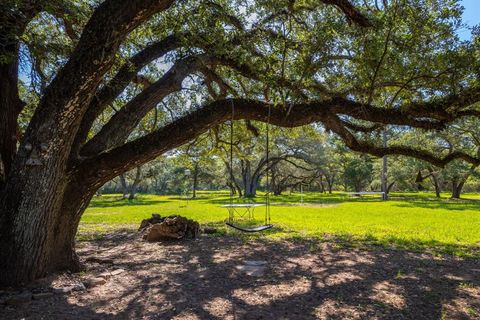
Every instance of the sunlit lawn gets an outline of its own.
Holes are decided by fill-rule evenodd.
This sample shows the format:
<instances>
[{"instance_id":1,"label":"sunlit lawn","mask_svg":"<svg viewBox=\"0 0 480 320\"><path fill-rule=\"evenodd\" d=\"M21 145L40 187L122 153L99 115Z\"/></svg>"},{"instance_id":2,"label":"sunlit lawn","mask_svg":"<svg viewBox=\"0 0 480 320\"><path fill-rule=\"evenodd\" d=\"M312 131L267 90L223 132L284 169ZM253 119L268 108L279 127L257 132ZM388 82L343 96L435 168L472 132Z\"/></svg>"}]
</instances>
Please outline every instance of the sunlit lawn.
<instances>
[{"instance_id":1,"label":"sunlit lawn","mask_svg":"<svg viewBox=\"0 0 480 320\"><path fill-rule=\"evenodd\" d=\"M376 196L357 198L339 192L332 195L316 193L306 193L301 203L301 195L297 194L272 197L271 218L275 228L260 235L272 238L301 238L312 237L332 240L341 245L385 245L392 247L415 249L427 249L442 253L450 253L462 256L480 257L480 194L466 194L463 200L450 200L446 193L440 200L433 197L431 193L394 193L389 201L382 201ZM218 227L221 233L230 232L222 223L228 217L227 209L219 207L230 202L227 192L201 192L197 200L190 200L177 196L140 195L135 201L119 200L119 195L105 195L95 198L82 218L79 236L86 238L121 229L134 230L144 218L150 217L153 212L163 215L179 214L209 225ZM263 223L265 207L258 207L254 213L258 223ZM260 195L255 201L261 203L265 199ZM251 201L234 199L234 202Z\"/></svg>"}]
</instances>

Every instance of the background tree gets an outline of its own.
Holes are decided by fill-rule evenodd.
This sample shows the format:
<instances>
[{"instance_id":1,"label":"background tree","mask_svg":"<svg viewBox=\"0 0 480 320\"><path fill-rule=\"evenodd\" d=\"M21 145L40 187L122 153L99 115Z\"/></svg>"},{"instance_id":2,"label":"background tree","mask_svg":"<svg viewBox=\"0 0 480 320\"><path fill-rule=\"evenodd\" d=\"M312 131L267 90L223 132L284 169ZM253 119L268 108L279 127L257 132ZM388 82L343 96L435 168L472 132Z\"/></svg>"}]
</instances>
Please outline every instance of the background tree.
<instances>
[{"instance_id":1,"label":"background tree","mask_svg":"<svg viewBox=\"0 0 480 320\"><path fill-rule=\"evenodd\" d=\"M359 156L353 156L347 164L345 169L344 176L347 185L351 187L356 192L365 191L372 181L373 177L373 166L372 161L369 156L365 155L361 155Z\"/></svg>"},{"instance_id":2,"label":"background tree","mask_svg":"<svg viewBox=\"0 0 480 320\"><path fill-rule=\"evenodd\" d=\"M138 186L140 183L142 179L142 167L140 166L133 170L135 175L131 178L132 182L126 180L130 178L127 174L127 173L122 174L119 176L119 180L122 188L123 198L126 199L133 200L135 197L137 190Z\"/></svg>"}]
</instances>

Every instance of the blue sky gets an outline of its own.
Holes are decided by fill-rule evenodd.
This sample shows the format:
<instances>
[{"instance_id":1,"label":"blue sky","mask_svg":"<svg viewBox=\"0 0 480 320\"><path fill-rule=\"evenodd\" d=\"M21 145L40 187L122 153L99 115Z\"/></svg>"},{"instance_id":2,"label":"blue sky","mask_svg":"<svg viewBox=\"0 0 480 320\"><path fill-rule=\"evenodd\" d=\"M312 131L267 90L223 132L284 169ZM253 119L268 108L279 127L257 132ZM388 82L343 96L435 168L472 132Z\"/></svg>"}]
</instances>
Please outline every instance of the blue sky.
<instances>
[{"instance_id":1,"label":"blue sky","mask_svg":"<svg viewBox=\"0 0 480 320\"><path fill-rule=\"evenodd\" d=\"M475 24L480 24L480 0L462 0L461 3L464 7L465 9L463 15L463 21L470 26L477 25ZM459 36L463 39L469 39L470 37L470 31L468 30L461 30L463 31L459 32Z\"/></svg>"}]
</instances>

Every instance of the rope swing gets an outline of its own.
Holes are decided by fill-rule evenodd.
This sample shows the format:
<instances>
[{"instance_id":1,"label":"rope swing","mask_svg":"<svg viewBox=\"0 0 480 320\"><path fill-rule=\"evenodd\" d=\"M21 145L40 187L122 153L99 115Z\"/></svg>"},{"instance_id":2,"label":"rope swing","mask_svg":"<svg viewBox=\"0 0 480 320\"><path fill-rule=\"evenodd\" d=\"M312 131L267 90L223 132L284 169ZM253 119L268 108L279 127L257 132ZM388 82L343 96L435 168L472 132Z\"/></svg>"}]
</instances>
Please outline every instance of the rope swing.
<instances>
[{"instance_id":1,"label":"rope swing","mask_svg":"<svg viewBox=\"0 0 480 320\"><path fill-rule=\"evenodd\" d=\"M239 204L237 205L233 204L233 192L230 193L230 203L228 206L224 206L229 210L229 217L226 223L226 225L242 232L260 232L272 228L273 226L270 222L270 198L269 171L268 167L269 159L269 131L271 111L270 104L268 107L268 114L266 126L266 161L267 165L266 174L265 209L264 225L247 228L242 227L235 224L235 213L238 208L242 208L246 210L249 218L253 218L253 209L261 204ZM235 111L233 99L231 101L230 139L230 152L229 156L230 170L230 182L232 189L235 185L233 171L233 145L234 123Z\"/></svg>"}]
</instances>

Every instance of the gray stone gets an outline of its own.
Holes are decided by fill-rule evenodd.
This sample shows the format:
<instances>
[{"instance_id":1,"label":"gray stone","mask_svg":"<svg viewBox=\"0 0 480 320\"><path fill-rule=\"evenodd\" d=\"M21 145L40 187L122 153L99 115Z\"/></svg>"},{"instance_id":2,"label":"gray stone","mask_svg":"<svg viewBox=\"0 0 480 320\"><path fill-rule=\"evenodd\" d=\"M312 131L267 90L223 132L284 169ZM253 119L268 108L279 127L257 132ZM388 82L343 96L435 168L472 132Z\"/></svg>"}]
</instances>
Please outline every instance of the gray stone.
<instances>
[{"instance_id":1,"label":"gray stone","mask_svg":"<svg viewBox=\"0 0 480 320\"><path fill-rule=\"evenodd\" d=\"M52 297L53 295L53 293L51 292L42 292L44 293L39 293L33 294L33 299L36 300L46 299Z\"/></svg>"},{"instance_id":2,"label":"gray stone","mask_svg":"<svg viewBox=\"0 0 480 320\"><path fill-rule=\"evenodd\" d=\"M19 305L23 304L28 303L30 302L32 298L32 294L29 292L25 292L11 296L10 297L6 299L4 303L7 305Z\"/></svg>"},{"instance_id":3,"label":"gray stone","mask_svg":"<svg viewBox=\"0 0 480 320\"><path fill-rule=\"evenodd\" d=\"M62 294L69 293L73 291L82 291L86 290L86 288L84 284L80 283L76 283L76 284L59 288L54 288L51 290L55 293Z\"/></svg>"},{"instance_id":4,"label":"gray stone","mask_svg":"<svg viewBox=\"0 0 480 320\"><path fill-rule=\"evenodd\" d=\"M78 283L74 285L73 286L73 291L85 291L86 289L85 285L82 283Z\"/></svg>"},{"instance_id":5,"label":"gray stone","mask_svg":"<svg viewBox=\"0 0 480 320\"><path fill-rule=\"evenodd\" d=\"M110 277L118 275L124 272L125 272L125 270L120 268L118 269L116 269L110 272L111 271L108 271L101 273L98 277L106 279L109 279Z\"/></svg>"},{"instance_id":6,"label":"gray stone","mask_svg":"<svg viewBox=\"0 0 480 320\"><path fill-rule=\"evenodd\" d=\"M261 277L264 275L266 268L265 266L255 266L243 265L239 265L241 266L236 266L236 269L243 272L244 273L249 276L257 277Z\"/></svg>"},{"instance_id":7,"label":"gray stone","mask_svg":"<svg viewBox=\"0 0 480 320\"><path fill-rule=\"evenodd\" d=\"M119 275L120 274L124 272L125 272L125 270L120 268L118 269L117 269L111 272L110 274L113 276Z\"/></svg>"},{"instance_id":8,"label":"gray stone","mask_svg":"<svg viewBox=\"0 0 480 320\"><path fill-rule=\"evenodd\" d=\"M95 278L89 278L84 281L84 285L88 288L91 288L96 286L105 284L106 283L106 279L99 277Z\"/></svg>"},{"instance_id":9,"label":"gray stone","mask_svg":"<svg viewBox=\"0 0 480 320\"><path fill-rule=\"evenodd\" d=\"M109 279L112 275L109 271L105 271L107 272L104 272L98 275L100 276L97 276L105 279Z\"/></svg>"},{"instance_id":10,"label":"gray stone","mask_svg":"<svg viewBox=\"0 0 480 320\"><path fill-rule=\"evenodd\" d=\"M54 288L52 289L54 293L62 294L63 293L69 293L73 291L74 286L67 286L59 288Z\"/></svg>"}]
</instances>

